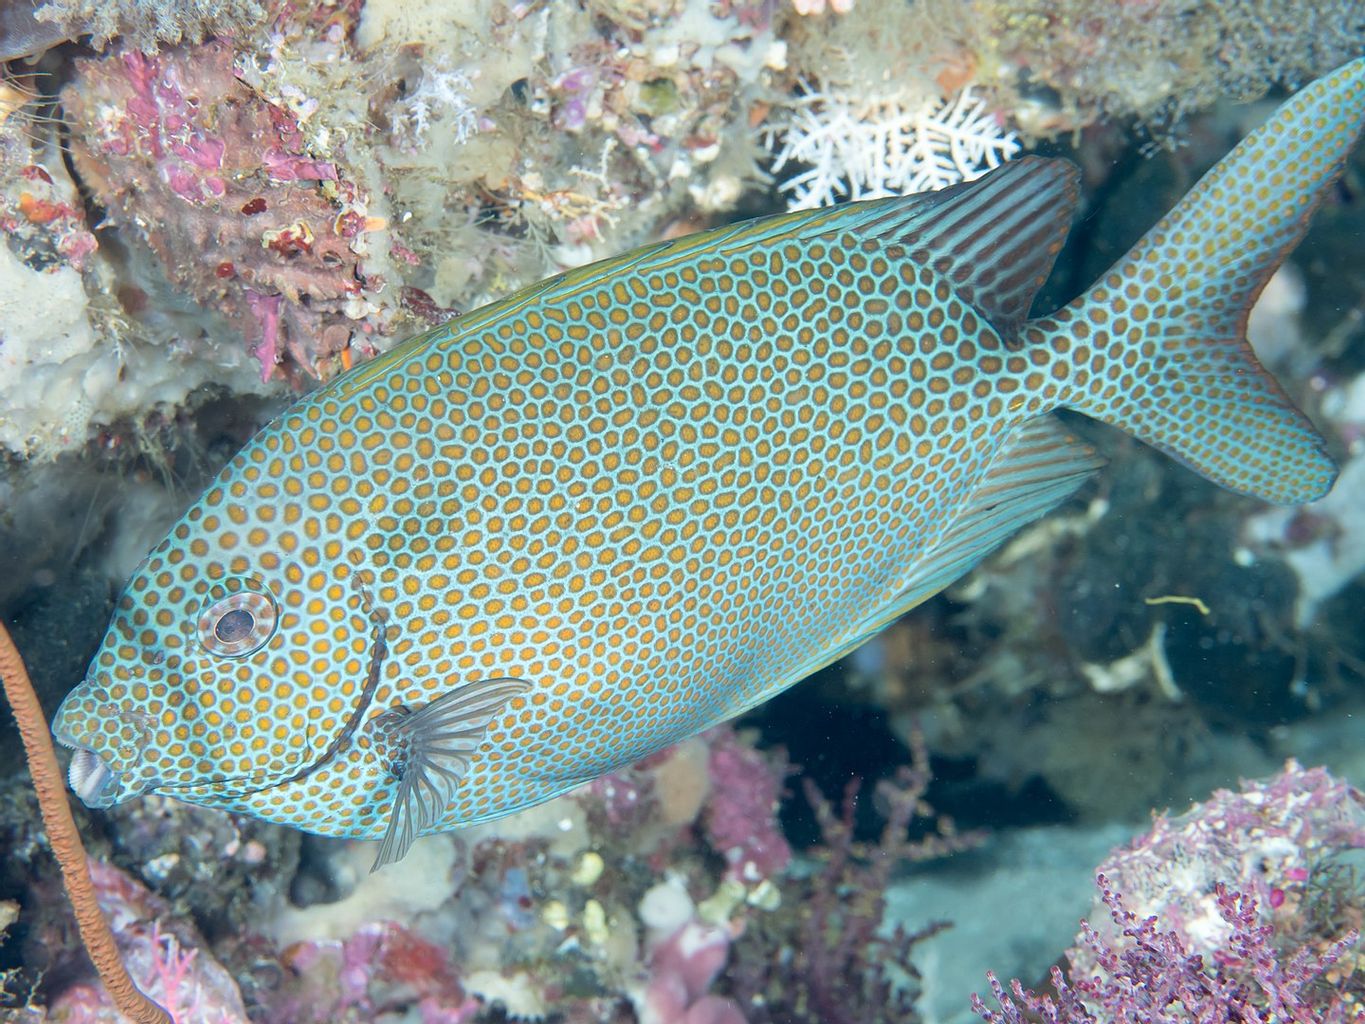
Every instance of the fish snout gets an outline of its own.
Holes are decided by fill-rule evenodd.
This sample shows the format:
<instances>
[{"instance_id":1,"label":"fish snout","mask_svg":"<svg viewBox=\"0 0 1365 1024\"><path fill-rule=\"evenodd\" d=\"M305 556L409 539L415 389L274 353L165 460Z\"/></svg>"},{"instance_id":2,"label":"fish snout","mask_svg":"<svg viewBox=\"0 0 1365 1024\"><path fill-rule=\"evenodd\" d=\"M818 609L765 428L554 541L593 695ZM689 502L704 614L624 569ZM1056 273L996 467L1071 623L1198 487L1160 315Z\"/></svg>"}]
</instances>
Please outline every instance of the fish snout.
<instances>
[{"instance_id":1,"label":"fish snout","mask_svg":"<svg viewBox=\"0 0 1365 1024\"><path fill-rule=\"evenodd\" d=\"M54 739L61 745L74 751L67 775L69 787L86 806L103 808L114 805L136 794L137 790L128 786L129 772L137 766L140 753L136 745L125 742L117 735L111 735L100 728L101 715L92 716L81 712L74 712L64 703L53 720L52 729ZM103 715L118 716L117 706L111 705L101 709Z\"/></svg>"}]
</instances>

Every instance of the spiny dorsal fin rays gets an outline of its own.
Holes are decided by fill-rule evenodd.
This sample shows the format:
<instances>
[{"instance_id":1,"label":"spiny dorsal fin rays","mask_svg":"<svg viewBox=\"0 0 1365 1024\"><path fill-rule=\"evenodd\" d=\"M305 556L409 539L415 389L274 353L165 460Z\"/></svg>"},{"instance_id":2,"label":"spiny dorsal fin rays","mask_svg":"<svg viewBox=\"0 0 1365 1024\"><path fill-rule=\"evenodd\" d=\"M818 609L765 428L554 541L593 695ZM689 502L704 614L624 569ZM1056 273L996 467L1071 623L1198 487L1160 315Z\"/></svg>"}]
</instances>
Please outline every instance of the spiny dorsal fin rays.
<instances>
[{"instance_id":1,"label":"spiny dorsal fin rays","mask_svg":"<svg viewBox=\"0 0 1365 1024\"><path fill-rule=\"evenodd\" d=\"M752 246L774 245L793 239L807 240L843 232L905 247L911 259L937 268L1009 345L1014 343L1035 294L1048 276L1065 239L1078 204L1079 170L1067 160L1027 156L1007 163L977 179L932 192L845 204L831 208L798 211L724 226L678 240L655 243L554 276L450 322L441 329L415 338L340 378L330 386L347 397L403 362L430 348L447 349L477 330L535 302L556 304L631 269L655 270L710 254L722 255Z\"/></svg>"},{"instance_id":2,"label":"spiny dorsal fin rays","mask_svg":"<svg viewBox=\"0 0 1365 1024\"><path fill-rule=\"evenodd\" d=\"M505 710L510 702L530 690L532 683L522 678L499 677L466 682L416 711L398 707L381 715L376 725L395 749L404 753L400 779L389 823L371 871L403 858L415 839L441 819L493 719Z\"/></svg>"},{"instance_id":3,"label":"spiny dorsal fin rays","mask_svg":"<svg viewBox=\"0 0 1365 1024\"><path fill-rule=\"evenodd\" d=\"M944 189L899 213L894 207L862 230L884 240L904 245L914 262L926 264L943 274L961 298L969 303L994 326L1005 343L1013 345L1036 293L1048 277L1067 236L1079 202L1079 170L1067 160L1025 157L1004 165L975 180Z\"/></svg>"}]
</instances>

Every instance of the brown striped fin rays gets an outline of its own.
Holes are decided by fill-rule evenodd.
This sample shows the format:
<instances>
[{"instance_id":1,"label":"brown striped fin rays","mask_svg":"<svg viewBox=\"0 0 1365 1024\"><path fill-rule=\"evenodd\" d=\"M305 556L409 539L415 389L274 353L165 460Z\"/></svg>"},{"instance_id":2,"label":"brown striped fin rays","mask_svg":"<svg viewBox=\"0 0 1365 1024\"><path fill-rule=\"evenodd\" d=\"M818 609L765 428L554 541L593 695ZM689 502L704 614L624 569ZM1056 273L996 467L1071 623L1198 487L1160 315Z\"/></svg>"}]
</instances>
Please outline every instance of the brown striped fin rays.
<instances>
[{"instance_id":1,"label":"brown striped fin rays","mask_svg":"<svg viewBox=\"0 0 1365 1024\"><path fill-rule=\"evenodd\" d=\"M1007 439L979 485L972 492L934 547L917 563L902 592L900 614L958 580L1019 529L1044 515L1068 497L1104 465L1105 460L1093 449L1065 431L1055 416L1045 415L1025 423Z\"/></svg>"},{"instance_id":2,"label":"brown striped fin rays","mask_svg":"<svg viewBox=\"0 0 1365 1024\"><path fill-rule=\"evenodd\" d=\"M465 682L420 708L396 707L375 718L374 734L385 755L388 768L398 784L389 822L371 871L403 858L414 840L441 820L490 723L533 686L529 679L498 677Z\"/></svg>"},{"instance_id":3,"label":"brown striped fin rays","mask_svg":"<svg viewBox=\"0 0 1365 1024\"><path fill-rule=\"evenodd\" d=\"M987 176L925 195L920 203L884 199L881 213L852 229L856 234L877 239L890 255L900 246L913 263L930 266L943 275L958 297L965 300L992 325L1007 345L1013 346L1036 293L1048 277L1069 232L1079 201L1079 169L1069 161L1030 156L1008 163ZM833 220L831 229L852 227Z\"/></svg>"},{"instance_id":4,"label":"brown striped fin rays","mask_svg":"<svg viewBox=\"0 0 1365 1024\"><path fill-rule=\"evenodd\" d=\"M726 710L726 717L737 715L853 651L892 622L959 579L1018 530L1056 507L1103 467L1105 461L1093 448L1066 432L1056 418L1049 414L1027 421L1011 434L978 484L969 493L941 536L915 562L911 573L899 580L891 596L846 632L845 637L821 649L817 657L799 667L750 700Z\"/></svg>"}]
</instances>

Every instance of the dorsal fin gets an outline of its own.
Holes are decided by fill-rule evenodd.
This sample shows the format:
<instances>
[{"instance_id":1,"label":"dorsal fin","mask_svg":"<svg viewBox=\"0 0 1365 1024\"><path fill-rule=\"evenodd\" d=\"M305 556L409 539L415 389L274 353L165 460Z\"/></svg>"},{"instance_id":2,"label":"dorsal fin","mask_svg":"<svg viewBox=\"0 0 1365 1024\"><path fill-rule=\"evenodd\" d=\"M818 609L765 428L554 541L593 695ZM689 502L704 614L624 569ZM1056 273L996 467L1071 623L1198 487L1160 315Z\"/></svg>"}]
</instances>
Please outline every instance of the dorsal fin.
<instances>
[{"instance_id":1,"label":"dorsal fin","mask_svg":"<svg viewBox=\"0 0 1365 1024\"><path fill-rule=\"evenodd\" d=\"M943 272L961 297L991 324L1006 343L1013 344L1035 294L1049 274L1067 234L1078 202L1079 171L1067 160L1028 156L1007 163L974 180L937 191L793 212L736 223L665 242L649 244L611 258L555 275L417 336L344 375L314 396L337 391L343 399L361 390L405 360L414 359L429 348L446 349L479 330L537 303L555 303L630 271L658 270L709 254L726 255L758 245L832 237L849 232L887 246L902 246L905 256Z\"/></svg>"},{"instance_id":2,"label":"dorsal fin","mask_svg":"<svg viewBox=\"0 0 1365 1024\"><path fill-rule=\"evenodd\" d=\"M974 180L900 202L888 201L884 214L863 224L858 231L891 244L904 245L911 260L931 266L946 277L961 298L992 324L1006 344L1013 346L1036 293L1046 280L1065 241L1079 201L1079 170L1068 160L1027 156L1003 165Z\"/></svg>"},{"instance_id":3,"label":"dorsal fin","mask_svg":"<svg viewBox=\"0 0 1365 1024\"><path fill-rule=\"evenodd\" d=\"M389 823L371 871L403 858L414 840L441 819L493 719L514 699L532 688L530 681L507 676L465 682L419 709L395 708L380 715L374 724L398 758L392 769L400 778Z\"/></svg>"}]
</instances>

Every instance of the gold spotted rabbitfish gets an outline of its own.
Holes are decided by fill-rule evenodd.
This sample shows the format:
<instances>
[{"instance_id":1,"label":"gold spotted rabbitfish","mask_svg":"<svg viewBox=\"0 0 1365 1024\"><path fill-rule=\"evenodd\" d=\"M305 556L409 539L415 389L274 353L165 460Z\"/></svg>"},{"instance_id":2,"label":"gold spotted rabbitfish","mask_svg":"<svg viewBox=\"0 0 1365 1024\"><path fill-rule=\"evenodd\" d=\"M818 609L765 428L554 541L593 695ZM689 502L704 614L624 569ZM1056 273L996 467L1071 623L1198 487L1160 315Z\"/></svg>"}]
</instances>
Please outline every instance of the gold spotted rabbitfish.
<instances>
[{"instance_id":1,"label":"gold spotted rabbitfish","mask_svg":"<svg viewBox=\"0 0 1365 1024\"><path fill-rule=\"evenodd\" d=\"M1089 291L1050 317L1026 318L1076 213L1079 174L1068 161L1028 157L944 191L765 218L643 248L548 280L422 335L303 398L247 444L134 574L86 678L65 700L54 723L57 739L74 748L70 785L92 807L153 791L329 835L382 838L378 864L401 858L416 836L507 814L547 799L751 708L847 652L964 573L1015 530L1058 504L1100 468L1100 460L1050 415L1065 407L1118 426L1228 488L1278 503L1308 502L1329 490L1335 471L1312 427L1256 362L1243 337L1248 308L1341 169L1365 114L1365 58L1306 87L1241 144Z\"/></svg>"}]
</instances>

